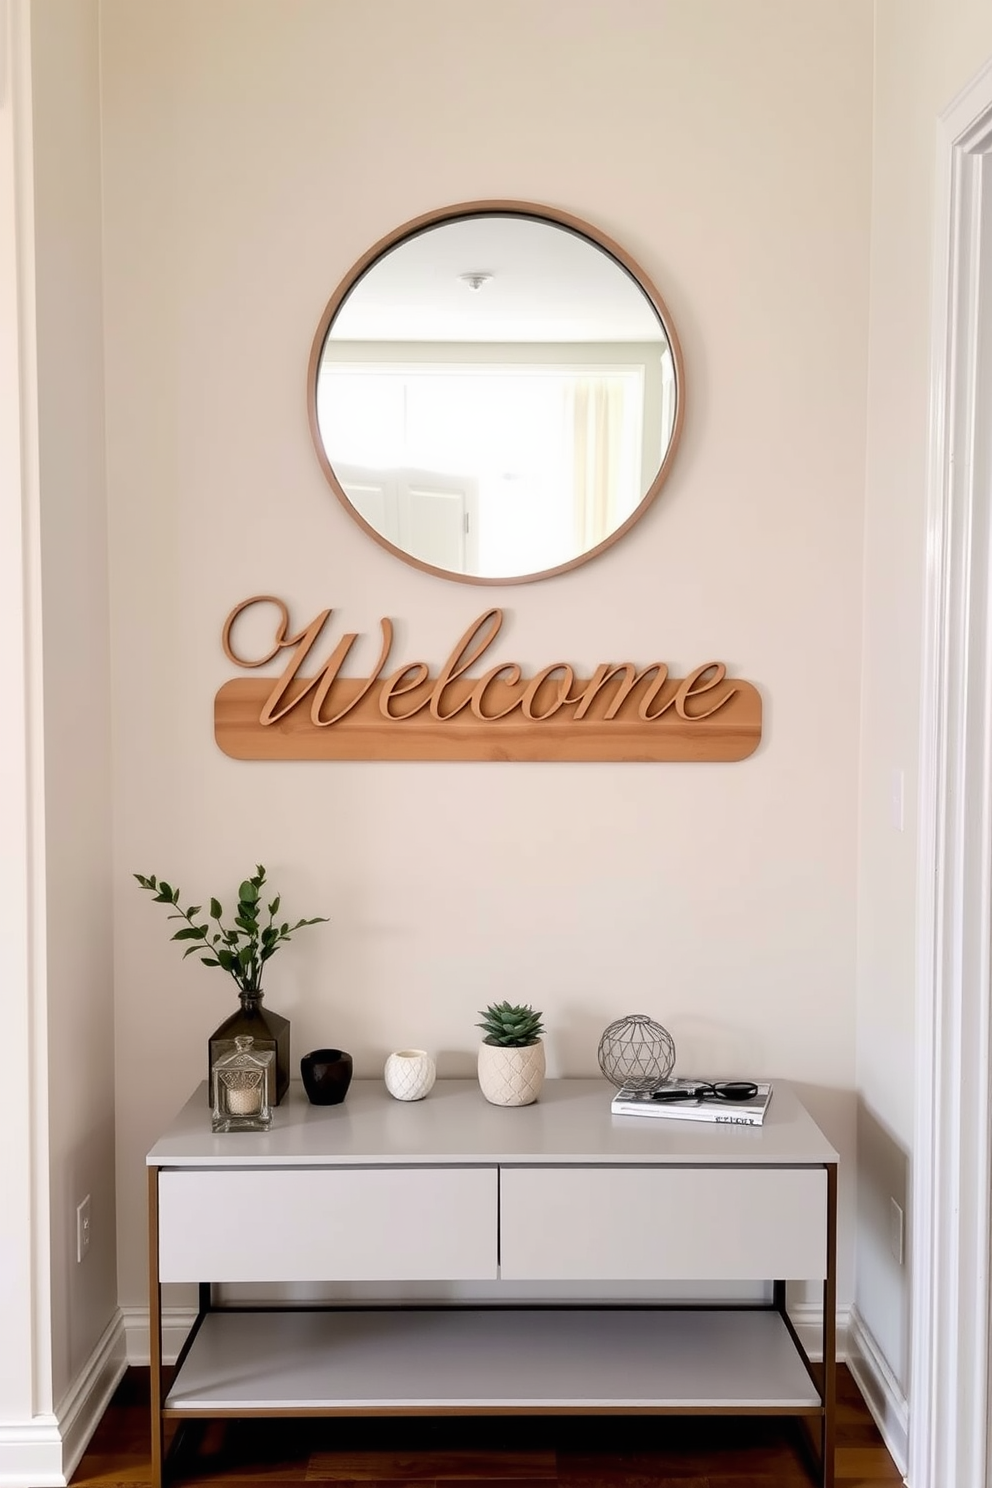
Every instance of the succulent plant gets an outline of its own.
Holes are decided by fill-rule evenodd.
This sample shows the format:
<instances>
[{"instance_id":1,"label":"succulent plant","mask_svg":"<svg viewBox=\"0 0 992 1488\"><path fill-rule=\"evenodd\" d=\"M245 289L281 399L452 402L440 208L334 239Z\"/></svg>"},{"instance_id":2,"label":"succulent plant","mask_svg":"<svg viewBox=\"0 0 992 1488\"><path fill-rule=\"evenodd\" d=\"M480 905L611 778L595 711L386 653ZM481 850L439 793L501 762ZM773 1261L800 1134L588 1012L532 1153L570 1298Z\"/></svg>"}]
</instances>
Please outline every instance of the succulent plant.
<instances>
[{"instance_id":1,"label":"succulent plant","mask_svg":"<svg viewBox=\"0 0 992 1488\"><path fill-rule=\"evenodd\" d=\"M476 1025L484 1030L484 1043L506 1047L519 1047L530 1046L538 1042L543 1029L541 1019L542 1015L530 1006L512 1005L505 1001L497 1004L492 1004L480 1011L483 1021Z\"/></svg>"}]
</instances>

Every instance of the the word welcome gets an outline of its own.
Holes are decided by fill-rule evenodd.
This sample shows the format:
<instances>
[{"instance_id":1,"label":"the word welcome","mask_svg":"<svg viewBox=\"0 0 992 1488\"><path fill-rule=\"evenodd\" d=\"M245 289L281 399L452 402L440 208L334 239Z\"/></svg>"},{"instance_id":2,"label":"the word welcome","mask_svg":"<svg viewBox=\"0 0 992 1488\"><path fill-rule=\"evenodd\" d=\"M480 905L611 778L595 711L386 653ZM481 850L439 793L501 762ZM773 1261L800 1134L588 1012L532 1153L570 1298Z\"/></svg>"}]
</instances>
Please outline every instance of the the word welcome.
<instances>
[{"instance_id":1,"label":"the word welcome","mask_svg":"<svg viewBox=\"0 0 992 1488\"><path fill-rule=\"evenodd\" d=\"M392 621L382 618L380 656L370 677L341 676L359 633L345 633L320 665L312 654L333 612L325 608L304 628L292 633L287 605L274 596L256 596L236 606L223 625L225 655L238 667L255 670L289 653L279 676L229 682L218 692L215 707L215 733L221 749L240 758L740 759L753 752L760 738L760 698L750 683L728 680L723 662L707 661L681 679L671 678L666 664L658 660L638 669L632 662L598 663L590 678L578 678L571 664L555 661L526 678L518 662L498 662L476 677L467 675L491 648L503 624L503 611L490 608L468 627L435 674L426 661L405 662L387 673L394 637ZM234 629L246 611L265 605L275 606L277 617L273 644L262 656L246 657L235 646Z\"/></svg>"}]
</instances>

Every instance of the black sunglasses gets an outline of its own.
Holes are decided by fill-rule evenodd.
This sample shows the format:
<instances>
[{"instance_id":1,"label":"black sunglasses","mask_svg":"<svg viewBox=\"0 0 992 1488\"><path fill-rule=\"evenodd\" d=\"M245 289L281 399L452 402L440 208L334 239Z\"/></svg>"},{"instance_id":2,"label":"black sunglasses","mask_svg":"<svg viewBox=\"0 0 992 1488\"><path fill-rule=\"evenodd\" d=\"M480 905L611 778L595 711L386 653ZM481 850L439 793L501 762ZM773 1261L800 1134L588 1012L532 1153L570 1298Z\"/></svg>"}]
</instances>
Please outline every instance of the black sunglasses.
<instances>
[{"instance_id":1,"label":"black sunglasses","mask_svg":"<svg viewBox=\"0 0 992 1488\"><path fill-rule=\"evenodd\" d=\"M755 1082L745 1081L722 1081L714 1083L701 1083L688 1088L659 1089L651 1092L651 1099L659 1102L694 1101L698 1104L705 1099L712 1099L733 1102L742 1102L754 1099L759 1091Z\"/></svg>"}]
</instances>

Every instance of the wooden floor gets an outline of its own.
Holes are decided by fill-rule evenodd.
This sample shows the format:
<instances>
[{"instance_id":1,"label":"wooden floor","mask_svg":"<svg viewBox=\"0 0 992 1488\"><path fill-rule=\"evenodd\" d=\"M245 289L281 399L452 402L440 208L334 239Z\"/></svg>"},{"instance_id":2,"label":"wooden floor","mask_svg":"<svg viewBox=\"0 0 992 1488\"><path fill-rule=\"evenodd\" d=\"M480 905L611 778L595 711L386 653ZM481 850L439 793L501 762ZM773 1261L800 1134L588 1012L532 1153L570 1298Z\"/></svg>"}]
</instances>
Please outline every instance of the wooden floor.
<instances>
[{"instance_id":1,"label":"wooden floor","mask_svg":"<svg viewBox=\"0 0 992 1488\"><path fill-rule=\"evenodd\" d=\"M195 1441L182 1442L173 1481L217 1488L309 1483L375 1485L456 1488L503 1485L507 1488L731 1488L809 1488L818 1481L795 1422L769 1418L572 1417L396 1418L219 1421L204 1426ZM146 1488L150 1481L148 1370L131 1370L118 1390L72 1480L73 1488ZM901 1479L846 1368L838 1371L837 1488L890 1488Z\"/></svg>"}]
</instances>

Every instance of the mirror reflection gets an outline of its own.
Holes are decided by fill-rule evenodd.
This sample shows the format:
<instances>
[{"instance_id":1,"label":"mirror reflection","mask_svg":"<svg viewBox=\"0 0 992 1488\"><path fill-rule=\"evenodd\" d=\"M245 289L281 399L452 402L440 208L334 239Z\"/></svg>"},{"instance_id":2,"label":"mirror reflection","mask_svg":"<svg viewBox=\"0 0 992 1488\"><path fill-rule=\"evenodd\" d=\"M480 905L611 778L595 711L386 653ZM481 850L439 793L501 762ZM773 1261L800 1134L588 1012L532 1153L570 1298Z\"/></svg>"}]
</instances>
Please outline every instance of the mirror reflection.
<instances>
[{"instance_id":1,"label":"mirror reflection","mask_svg":"<svg viewBox=\"0 0 992 1488\"><path fill-rule=\"evenodd\" d=\"M681 424L682 380L678 346L663 304L623 252L582 224L530 208L459 209L414 223L371 251L339 290L326 311L311 358L310 413L319 455L333 487L366 528L399 555L444 576L482 583L518 582L570 568L608 545L635 520L663 483Z\"/></svg>"}]
</instances>

